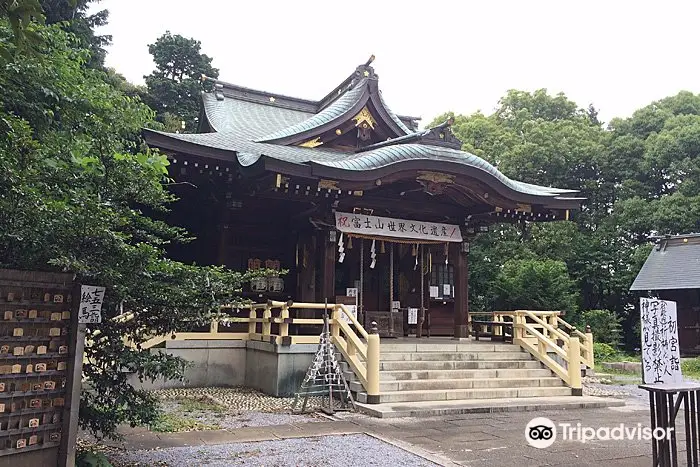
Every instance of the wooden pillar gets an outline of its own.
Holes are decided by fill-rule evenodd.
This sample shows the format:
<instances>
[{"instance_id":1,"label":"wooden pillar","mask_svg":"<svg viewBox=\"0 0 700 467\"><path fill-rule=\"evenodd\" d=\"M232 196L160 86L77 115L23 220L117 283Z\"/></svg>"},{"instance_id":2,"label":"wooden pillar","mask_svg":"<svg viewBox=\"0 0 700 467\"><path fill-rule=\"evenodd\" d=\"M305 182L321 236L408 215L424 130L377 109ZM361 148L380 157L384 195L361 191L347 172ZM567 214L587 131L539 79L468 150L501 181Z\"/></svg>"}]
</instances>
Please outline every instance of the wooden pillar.
<instances>
[{"instance_id":1,"label":"wooden pillar","mask_svg":"<svg viewBox=\"0 0 700 467\"><path fill-rule=\"evenodd\" d=\"M336 257L335 255L338 232L336 232L335 241L331 241L331 231L325 230L319 234L318 242L318 249L320 273L319 283L317 289L317 300L319 304L326 300L330 303L335 303L335 267Z\"/></svg>"},{"instance_id":2,"label":"wooden pillar","mask_svg":"<svg viewBox=\"0 0 700 467\"><path fill-rule=\"evenodd\" d=\"M465 338L469 337L468 324L467 326L469 312L468 307L468 262L467 253L462 253L461 243L450 243L449 250L449 257L454 265L454 329L454 338Z\"/></svg>"},{"instance_id":3,"label":"wooden pillar","mask_svg":"<svg viewBox=\"0 0 700 467\"><path fill-rule=\"evenodd\" d=\"M308 302L314 302L316 298L315 267L316 243L316 239L312 232L304 232L299 235L299 242L297 248L297 260L298 282L297 287L298 291L298 295L295 301Z\"/></svg>"},{"instance_id":4,"label":"wooden pillar","mask_svg":"<svg viewBox=\"0 0 700 467\"><path fill-rule=\"evenodd\" d=\"M231 214L231 210L224 206L220 214L219 235L216 264L225 266L229 264L229 248L228 250L229 241ZM234 266L238 268L238 265Z\"/></svg>"}]
</instances>

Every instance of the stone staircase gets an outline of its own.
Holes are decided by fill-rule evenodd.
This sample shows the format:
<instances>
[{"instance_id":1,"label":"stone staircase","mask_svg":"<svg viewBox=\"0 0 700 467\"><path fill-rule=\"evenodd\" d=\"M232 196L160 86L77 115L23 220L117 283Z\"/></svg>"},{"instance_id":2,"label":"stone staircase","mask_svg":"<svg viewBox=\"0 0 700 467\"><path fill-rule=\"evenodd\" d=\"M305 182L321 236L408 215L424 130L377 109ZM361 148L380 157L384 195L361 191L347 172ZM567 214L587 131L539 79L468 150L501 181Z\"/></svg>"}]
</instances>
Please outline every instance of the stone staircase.
<instances>
[{"instance_id":1,"label":"stone staircase","mask_svg":"<svg viewBox=\"0 0 700 467\"><path fill-rule=\"evenodd\" d=\"M410 342L413 338L400 341L384 340L381 345L380 370L380 392L379 403L409 403L416 402L473 401L479 399L505 399L562 396L571 396L572 392L561 379L517 345L485 341L460 342L435 339L423 339L418 342ZM346 378L358 402L367 403L367 396L359 382L343 361Z\"/></svg>"}]
</instances>

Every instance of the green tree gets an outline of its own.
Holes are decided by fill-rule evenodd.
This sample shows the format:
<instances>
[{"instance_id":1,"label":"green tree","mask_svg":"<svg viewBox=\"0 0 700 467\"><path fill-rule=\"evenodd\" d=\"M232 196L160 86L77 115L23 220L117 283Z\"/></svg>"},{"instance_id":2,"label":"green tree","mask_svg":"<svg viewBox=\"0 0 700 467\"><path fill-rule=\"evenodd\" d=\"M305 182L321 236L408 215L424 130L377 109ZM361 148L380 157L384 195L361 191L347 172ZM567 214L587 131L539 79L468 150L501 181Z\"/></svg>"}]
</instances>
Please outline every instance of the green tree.
<instances>
[{"instance_id":1,"label":"green tree","mask_svg":"<svg viewBox=\"0 0 700 467\"><path fill-rule=\"evenodd\" d=\"M88 10L92 4L96 3L101 0L40 0L47 24L59 24L68 32L72 33L78 39L79 47L90 50L91 54L87 62L88 66L98 68L103 66L106 55L105 47L111 43L112 37L108 35L97 35L94 29L107 24L109 14L107 10L101 10L88 15Z\"/></svg>"},{"instance_id":2,"label":"green tree","mask_svg":"<svg viewBox=\"0 0 700 467\"><path fill-rule=\"evenodd\" d=\"M113 84L118 78L101 70L87 67L90 51L77 47L75 37L58 26L32 25L41 40L31 53L13 44L10 23L0 18L0 43L6 44L13 60L0 69L0 251L0 267L72 271L82 283L107 286L102 325L89 326L85 354L84 377L86 382L80 409L81 424L100 435L113 435L119 423L142 424L152 422L157 414L157 403L148 392L135 389L127 382L127 370L144 379L182 377L184 360L164 354L153 354L127 345L125 341L142 342L149 336L168 334L205 323L221 303L234 301L245 275L219 268L190 266L166 259L164 251L169 243L189 240L185 232L144 214L163 212L174 199L163 186L168 180L168 162L165 156L149 150L141 141L140 130L154 118L151 109ZM129 319L113 320L127 311Z\"/></svg>"},{"instance_id":3,"label":"green tree","mask_svg":"<svg viewBox=\"0 0 700 467\"><path fill-rule=\"evenodd\" d=\"M491 232L476 239L470 255L470 301L474 310L494 310L503 304L503 267L508 260L549 260L566 264L566 274L560 270L562 281L573 280L578 309L609 309L627 319L631 297L627 289L639 267L639 242L625 231L621 236L616 220L611 214L622 193L638 178L641 167L639 160L645 145L634 136L619 138L601 127L596 110L592 105L585 109L579 108L563 94L550 95L544 89L533 92L509 91L492 115L455 116L453 130L464 143L463 148L484 158L497 166L506 176L527 182L581 190L583 210L575 214L574 221L512 226L494 226Z\"/></svg>"},{"instance_id":4,"label":"green tree","mask_svg":"<svg viewBox=\"0 0 700 467\"><path fill-rule=\"evenodd\" d=\"M168 31L158 38L155 43L149 45L149 50L157 67L151 74L144 77L147 88L147 92L144 97L144 101L156 111L157 119L171 131L195 132L198 128L198 120L200 101L200 95L202 88L201 75L217 78L219 70L211 66L212 59L205 54L201 53L201 42L194 39L172 34ZM180 122L184 122L184 128L180 128Z\"/></svg>"},{"instance_id":5,"label":"green tree","mask_svg":"<svg viewBox=\"0 0 700 467\"><path fill-rule=\"evenodd\" d=\"M11 28L12 32L4 40L12 43L15 47L11 47L5 42L0 42L0 66L4 62L11 61L13 57L11 52L18 48L26 51L31 45L35 44L39 41L39 37L34 33L33 26L34 22L42 22L44 18L39 0L0 0L0 19L6 20Z\"/></svg>"},{"instance_id":6,"label":"green tree","mask_svg":"<svg viewBox=\"0 0 700 467\"><path fill-rule=\"evenodd\" d=\"M498 274L495 283L495 290L497 294L496 305L498 309L509 310L519 309L538 310L558 310L566 313L568 318L573 315L578 311L578 295L575 282L569 277L565 262L546 259L507 260Z\"/></svg>"}]
</instances>

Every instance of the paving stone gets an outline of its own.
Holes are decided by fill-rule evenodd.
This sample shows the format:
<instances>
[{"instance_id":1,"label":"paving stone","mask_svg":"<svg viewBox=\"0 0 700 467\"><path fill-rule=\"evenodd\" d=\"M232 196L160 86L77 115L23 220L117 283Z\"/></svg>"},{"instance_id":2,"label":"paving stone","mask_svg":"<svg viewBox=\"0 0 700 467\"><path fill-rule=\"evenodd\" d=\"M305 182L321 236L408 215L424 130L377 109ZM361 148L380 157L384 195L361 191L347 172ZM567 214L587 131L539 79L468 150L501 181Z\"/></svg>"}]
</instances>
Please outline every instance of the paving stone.
<instances>
[{"instance_id":1,"label":"paving stone","mask_svg":"<svg viewBox=\"0 0 700 467\"><path fill-rule=\"evenodd\" d=\"M209 445L232 443L263 441L266 440L279 439L279 438L266 429L242 429L233 431L221 430L215 430L199 432L199 437L202 442Z\"/></svg>"}]
</instances>

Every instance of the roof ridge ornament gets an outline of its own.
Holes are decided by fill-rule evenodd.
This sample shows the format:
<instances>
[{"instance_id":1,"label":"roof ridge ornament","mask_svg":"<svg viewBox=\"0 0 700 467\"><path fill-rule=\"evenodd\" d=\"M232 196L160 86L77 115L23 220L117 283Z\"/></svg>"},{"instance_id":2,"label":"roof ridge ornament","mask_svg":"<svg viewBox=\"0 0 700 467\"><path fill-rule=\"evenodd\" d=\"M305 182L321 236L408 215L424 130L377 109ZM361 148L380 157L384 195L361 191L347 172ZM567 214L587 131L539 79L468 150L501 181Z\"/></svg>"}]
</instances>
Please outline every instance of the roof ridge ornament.
<instances>
[{"instance_id":1,"label":"roof ridge ornament","mask_svg":"<svg viewBox=\"0 0 700 467\"><path fill-rule=\"evenodd\" d=\"M454 123L454 117L451 116L443 123L434 127L430 128L422 135L420 139L422 143L449 147L455 149L461 149L463 142L456 137L451 129Z\"/></svg>"},{"instance_id":2,"label":"roof ridge ornament","mask_svg":"<svg viewBox=\"0 0 700 467\"><path fill-rule=\"evenodd\" d=\"M369 58L365 63L360 65L356 68L355 75L355 79L352 79L354 83L358 77L360 79L365 78L372 79L376 79L379 77L375 73L373 68L371 64L375 59L375 55L372 54Z\"/></svg>"}]
</instances>

